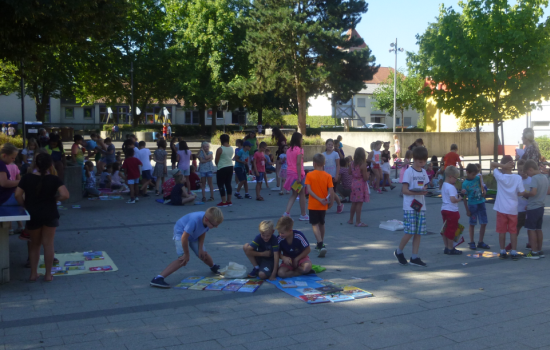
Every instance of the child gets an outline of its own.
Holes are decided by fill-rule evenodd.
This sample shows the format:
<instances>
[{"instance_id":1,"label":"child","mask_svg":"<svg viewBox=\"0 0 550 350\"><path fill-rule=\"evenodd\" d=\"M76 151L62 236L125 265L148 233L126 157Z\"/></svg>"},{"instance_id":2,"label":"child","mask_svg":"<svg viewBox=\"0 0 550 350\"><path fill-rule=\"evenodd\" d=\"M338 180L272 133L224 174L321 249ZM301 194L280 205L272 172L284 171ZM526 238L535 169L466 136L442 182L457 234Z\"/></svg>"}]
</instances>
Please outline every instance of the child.
<instances>
[{"instance_id":1,"label":"child","mask_svg":"<svg viewBox=\"0 0 550 350\"><path fill-rule=\"evenodd\" d=\"M149 149L145 148L147 142L140 141L138 145L139 152L136 156L142 164L141 170L142 180L141 192L144 197L148 197L147 190L148 186L153 179L151 172L152 172L152 167L150 161L151 157L151 153Z\"/></svg>"},{"instance_id":2,"label":"child","mask_svg":"<svg viewBox=\"0 0 550 350\"><path fill-rule=\"evenodd\" d=\"M122 188L121 175L119 169L120 171L120 167L118 163L112 163L111 187L111 189L118 189Z\"/></svg>"},{"instance_id":3,"label":"child","mask_svg":"<svg viewBox=\"0 0 550 350\"><path fill-rule=\"evenodd\" d=\"M302 221L309 221L309 217L306 213L306 200L304 190L305 172L303 162L304 151L302 147L303 138L301 134L295 131L293 134L286 154L287 158L287 178L284 184L284 188L288 191L292 190L292 193L287 204L286 211L282 215L290 217L290 210L295 202L299 194L302 193L299 199L299 202L301 213L299 220ZM296 191L292 187L295 181L303 187Z\"/></svg>"},{"instance_id":4,"label":"child","mask_svg":"<svg viewBox=\"0 0 550 350\"><path fill-rule=\"evenodd\" d=\"M219 265L215 265L212 258L207 252L204 244L206 233L211 229L217 228L224 220L223 215L220 209L215 207L211 207L204 212L196 212L185 215L177 221L174 227L173 241L175 245L178 258L167 266L164 270L151 281L150 285L154 287L165 288L170 288L170 285L163 280L182 267L187 265L190 258L189 251L190 247L197 257L207 265L213 273L217 273L220 267Z\"/></svg>"},{"instance_id":5,"label":"child","mask_svg":"<svg viewBox=\"0 0 550 350\"><path fill-rule=\"evenodd\" d=\"M525 192L524 197L528 199L527 209L525 222L525 226L528 231L529 240L531 244L532 251L527 254L525 258L536 259L544 256L542 249L543 238L542 227L544 213L545 201L549 187L548 178L540 172L538 164L532 160L527 160L524 166L524 170L531 179L530 190Z\"/></svg>"},{"instance_id":6,"label":"child","mask_svg":"<svg viewBox=\"0 0 550 350\"><path fill-rule=\"evenodd\" d=\"M186 183L185 178L182 174L178 174L174 176L175 182L175 186L171 189L170 200L169 204L174 205L183 205L186 203L193 202L197 196L191 192L187 190L189 189L184 189ZM168 202L163 203L168 205Z\"/></svg>"},{"instance_id":7,"label":"child","mask_svg":"<svg viewBox=\"0 0 550 350\"><path fill-rule=\"evenodd\" d=\"M9 170L6 165L12 164L17 156L18 150L13 144L9 143L4 143L0 151L0 206L13 206L18 205L14 193L20 181L11 177Z\"/></svg>"},{"instance_id":8,"label":"child","mask_svg":"<svg viewBox=\"0 0 550 350\"><path fill-rule=\"evenodd\" d=\"M12 164L7 164L6 166L10 175L10 179L17 180L15 181L20 181L21 179L21 173L18 166L14 163L10 163ZM21 234L23 231L23 225L22 221L17 221L17 225L18 227L15 231L11 229L10 228L9 233L10 235L15 234Z\"/></svg>"},{"instance_id":9,"label":"child","mask_svg":"<svg viewBox=\"0 0 550 350\"><path fill-rule=\"evenodd\" d=\"M381 153L382 159L382 163L381 168L383 176L383 186L388 185L392 191L395 187L395 186L391 184L390 177L390 159L391 155L389 150L390 144L390 142L384 142L383 145L384 149ZM384 186L381 190L386 191L387 191Z\"/></svg>"},{"instance_id":10,"label":"child","mask_svg":"<svg viewBox=\"0 0 550 350\"><path fill-rule=\"evenodd\" d=\"M131 204L135 204L136 201L139 201L139 198L135 195L139 193L139 188L140 166L142 165L141 161L134 156L134 148L126 148L126 157L123 164L121 169L125 172L126 181L130 190L130 199L125 203Z\"/></svg>"},{"instance_id":11,"label":"child","mask_svg":"<svg viewBox=\"0 0 550 350\"><path fill-rule=\"evenodd\" d=\"M309 213L309 221L312 226L312 229L317 241L316 251L318 252L318 257L325 257L327 250L324 244L325 228L325 221L326 211L331 208L334 202L335 194L333 188L333 180L332 176L323 170L325 163L325 157L321 154L316 154L313 158L313 162L314 170L307 174L305 183L307 187L309 195L309 201L308 205Z\"/></svg>"},{"instance_id":12,"label":"child","mask_svg":"<svg viewBox=\"0 0 550 350\"><path fill-rule=\"evenodd\" d=\"M201 180L199 176L196 172L196 168L193 166L191 166L190 169L189 181L191 186L190 190L200 190L201 188Z\"/></svg>"},{"instance_id":13,"label":"child","mask_svg":"<svg viewBox=\"0 0 550 350\"><path fill-rule=\"evenodd\" d=\"M246 167L249 161L249 151L251 147L251 142L245 141L240 150L235 152L235 164L234 168L236 176L235 177L239 181L235 196L239 199L243 198L240 193L240 189L244 186L245 192L245 198L250 199L252 198L249 193L248 189L248 185Z\"/></svg>"},{"instance_id":14,"label":"child","mask_svg":"<svg viewBox=\"0 0 550 350\"><path fill-rule=\"evenodd\" d=\"M352 204L350 212L350 220L346 223L353 224L354 215L356 218L355 227L368 227L368 225L361 222L361 213L363 202L370 202L370 192L368 184L369 174L366 165L366 152L361 146L355 150L353 160L350 164L348 171L351 175L352 179L351 184L351 189L350 200Z\"/></svg>"},{"instance_id":15,"label":"child","mask_svg":"<svg viewBox=\"0 0 550 350\"><path fill-rule=\"evenodd\" d=\"M202 198L202 202L206 202L205 190L207 181L209 187L210 193L210 197L207 201L215 201L213 191L214 190L213 183L213 170L214 170L212 161L213 157L213 152L210 151L210 144L207 142L203 142L201 145L201 149L198 154L199 162L199 171L201 179Z\"/></svg>"},{"instance_id":16,"label":"child","mask_svg":"<svg viewBox=\"0 0 550 350\"><path fill-rule=\"evenodd\" d=\"M64 182L64 170L66 166L66 159L63 146L59 135L53 134L50 137L48 144L45 149L51 157L59 178Z\"/></svg>"},{"instance_id":17,"label":"child","mask_svg":"<svg viewBox=\"0 0 550 350\"><path fill-rule=\"evenodd\" d=\"M345 155L343 149L343 145L341 141L343 140L342 136L340 135L338 135L336 139L335 146L335 151L341 155L341 157L345 157Z\"/></svg>"},{"instance_id":18,"label":"child","mask_svg":"<svg viewBox=\"0 0 550 350\"><path fill-rule=\"evenodd\" d=\"M7 136L8 134L8 129L6 124L4 122L2 125L2 134L3 134Z\"/></svg>"},{"instance_id":19,"label":"child","mask_svg":"<svg viewBox=\"0 0 550 350\"><path fill-rule=\"evenodd\" d=\"M269 148L265 148L265 162L266 160L265 169L266 175L271 173L275 173L276 171L275 167L273 165L273 157ZM264 178L267 190L269 188L267 176L264 177Z\"/></svg>"},{"instance_id":20,"label":"child","mask_svg":"<svg viewBox=\"0 0 550 350\"><path fill-rule=\"evenodd\" d=\"M338 183L336 187L336 192L343 197L342 203L348 201L348 196L349 198L351 194L352 182L352 177L349 170L349 158L345 158L340 160L340 168L339 177L340 181Z\"/></svg>"},{"instance_id":21,"label":"child","mask_svg":"<svg viewBox=\"0 0 550 350\"><path fill-rule=\"evenodd\" d=\"M286 180L287 176L287 157L286 153L289 148L289 146L285 144L282 149L282 151L279 155L279 157L277 161L279 165L279 177L281 185L279 195L285 195L284 190L288 195L288 191L285 190L283 186Z\"/></svg>"},{"instance_id":22,"label":"child","mask_svg":"<svg viewBox=\"0 0 550 350\"><path fill-rule=\"evenodd\" d=\"M274 226L272 221L262 221L259 226L260 235L259 233L251 243L246 243L243 247L245 254L254 267L247 277L253 278L268 279L272 281L276 280L279 260L279 245L277 237L274 234Z\"/></svg>"},{"instance_id":23,"label":"child","mask_svg":"<svg viewBox=\"0 0 550 350\"><path fill-rule=\"evenodd\" d=\"M460 217L458 206L460 199L455 184L459 175L458 169L454 166L448 166L445 170L445 181L442 186L442 200L441 213L445 227L445 231L441 233L444 244L444 254L453 255L458 255L462 254L462 251L456 249L453 245L456 231L457 231ZM471 239L473 240L473 234Z\"/></svg>"},{"instance_id":24,"label":"child","mask_svg":"<svg viewBox=\"0 0 550 350\"><path fill-rule=\"evenodd\" d=\"M497 183L497 190L498 194L495 201L493 208L497 212L496 225L496 231L499 235L500 251L499 259L507 259L508 257L505 248L506 232L509 232L512 246L511 255L512 260L518 260L517 247L518 196L524 194L524 189L521 176L510 173L514 167L514 162L512 156L502 156L501 163L491 162L491 169L494 169L494 176Z\"/></svg>"},{"instance_id":25,"label":"child","mask_svg":"<svg viewBox=\"0 0 550 350\"><path fill-rule=\"evenodd\" d=\"M398 248L394 251L394 255L401 265L407 265L408 263L404 255L403 250L411 238L413 238L412 249L412 255L409 263L414 266L427 267L427 264L422 261L418 255L418 252L420 244L421 236L427 234L426 226L425 203L426 187L429 179L424 168L427 161L428 155L427 149L423 147L416 147L412 152L413 162L412 166L407 169L403 177L403 183L402 192L403 196L404 224L404 234Z\"/></svg>"},{"instance_id":26,"label":"child","mask_svg":"<svg viewBox=\"0 0 550 350\"><path fill-rule=\"evenodd\" d=\"M522 196L518 196L518 217L517 230L519 235L521 228L525 226L526 212L527 210L528 200ZM527 160L519 160L517 163L518 176L519 174L522 178L522 183L525 189L529 189L531 184L531 177L528 176L524 170L524 165ZM506 251L511 251L511 242L505 247ZM526 249L531 249L531 246L528 242L526 245Z\"/></svg>"},{"instance_id":27,"label":"child","mask_svg":"<svg viewBox=\"0 0 550 350\"><path fill-rule=\"evenodd\" d=\"M399 158L400 156L400 144L397 133L393 135L394 143L394 153L396 154L396 158Z\"/></svg>"},{"instance_id":28,"label":"child","mask_svg":"<svg viewBox=\"0 0 550 350\"><path fill-rule=\"evenodd\" d=\"M325 161L324 171L331 176L333 183L333 187L338 183L340 172L340 154L334 151L334 141L328 138L325 144L326 148L323 154ZM344 205L341 202L340 198L336 195L334 199L337 203L337 212L338 214L343 212Z\"/></svg>"},{"instance_id":29,"label":"child","mask_svg":"<svg viewBox=\"0 0 550 350\"><path fill-rule=\"evenodd\" d=\"M190 188L189 178L190 170L189 171L190 165L191 153L186 142L184 141L180 141L178 147L177 156L178 168L184 176L187 184L186 187ZM210 191L213 196L213 189L211 186ZM203 196L204 198L204 193Z\"/></svg>"},{"instance_id":30,"label":"child","mask_svg":"<svg viewBox=\"0 0 550 350\"><path fill-rule=\"evenodd\" d=\"M194 154L192 154L191 157L191 165L195 167L196 170L198 166L197 165L197 156Z\"/></svg>"},{"instance_id":31,"label":"child","mask_svg":"<svg viewBox=\"0 0 550 350\"><path fill-rule=\"evenodd\" d=\"M112 177L111 177L113 169L113 165L112 163L107 165L100 177L100 188L106 188L111 189Z\"/></svg>"},{"instance_id":32,"label":"child","mask_svg":"<svg viewBox=\"0 0 550 350\"><path fill-rule=\"evenodd\" d=\"M21 168L21 173L26 174L27 172L28 167L32 164L34 157L36 151L38 151L38 145L37 141L33 138L29 138L27 143L27 147L26 148L22 150L23 164Z\"/></svg>"},{"instance_id":33,"label":"child","mask_svg":"<svg viewBox=\"0 0 550 350\"><path fill-rule=\"evenodd\" d=\"M15 128L11 125L13 124L8 124L8 136L13 137L15 136Z\"/></svg>"},{"instance_id":34,"label":"child","mask_svg":"<svg viewBox=\"0 0 550 350\"><path fill-rule=\"evenodd\" d=\"M97 188L96 187L96 180L94 170L93 172L94 167L93 163L90 161L86 161L85 164L85 169L86 173L85 174L86 178L85 191L85 196L99 197L99 192Z\"/></svg>"},{"instance_id":35,"label":"child","mask_svg":"<svg viewBox=\"0 0 550 350\"><path fill-rule=\"evenodd\" d=\"M461 193L467 196L468 201L464 203L467 214L470 218L469 223L469 235L470 239L469 248L472 250L476 250L476 246L474 239L475 226L479 218L480 227L479 240L477 246L477 248L490 249L490 246L484 243L484 236L486 228L488 222L485 203L485 190L480 175L478 175L478 167L474 164L469 164L466 168L466 179L463 183Z\"/></svg>"},{"instance_id":36,"label":"child","mask_svg":"<svg viewBox=\"0 0 550 350\"><path fill-rule=\"evenodd\" d=\"M237 139L235 143L236 146L235 151L235 156L237 155L242 148L243 142L243 140L241 139ZM237 176L235 176L235 184L237 185L239 184L239 180ZM233 159L235 162L235 157ZM236 164L235 165L236 167Z\"/></svg>"},{"instance_id":37,"label":"child","mask_svg":"<svg viewBox=\"0 0 550 350\"><path fill-rule=\"evenodd\" d=\"M434 155L434 157L433 155L430 162L432 165L432 169L433 167L434 174L437 174L439 170L439 164L438 157Z\"/></svg>"},{"instance_id":38,"label":"child","mask_svg":"<svg viewBox=\"0 0 550 350\"><path fill-rule=\"evenodd\" d=\"M265 172L265 165L266 161L265 156L265 150L267 146L266 142L261 142L258 151L254 153L253 158L253 168L256 175L256 201L264 201L264 199L260 193L263 180L266 175Z\"/></svg>"},{"instance_id":39,"label":"child","mask_svg":"<svg viewBox=\"0 0 550 350\"><path fill-rule=\"evenodd\" d=\"M442 185L445 180L445 174L444 170L449 166L456 166L458 164L460 168L460 172L463 172L463 166L460 157L458 153L458 147L456 144L452 144L450 148L452 150L443 157L444 165L443 169L439 169L439 173L443 175L443 179L441 181L440 179L439 188L441 189Z\"/></svg>"},{"instance_id":40,"label":"child","mask_svg":"<svg viewBox=\"0 0 550 350\"><path fill-rule=\"evenodd\" d=\"M374 181L372 186L374 191L375 189L379 194L383 193L380 187L380 181L382 180L383 176L381 168L382 161L380 149L382 144L379 140L371 144L371 151L368 157L368 161L371 161L372 165L372 169L374 176ZM382 188L385 188L384 184L382 184Z\"/></svg>"},{"instance_id":41,"label":"child","mask_svg":"<svg viewBox=\"0 0 550 350\"><path fill-rule=\"evenodd\" d=\"M311 249L307 240L303 233L293 229L293 225L294 221L289 217L282 217L278 220L276 228L279 233L278 242L282 262L278 270L278 276L282 278L294 277L310 273L311 272L312 264L308 254L310 253Z\"/></svg>"},{"instance_id":42,"label":"child","mask_svg":"<svg viewBox=\"0 0 550 350\"><path fill-rule=\"evenodd\" d=\"M152 176L157 178L156 185L156 190L155 195L158 196L160 195L160 189L162 184L167 176L167 151L166 153L167 142L164 140L160 140L158 143L158 149L154 151L153 158L155 162L155 165Z\"/></svg>"}]
</instances>

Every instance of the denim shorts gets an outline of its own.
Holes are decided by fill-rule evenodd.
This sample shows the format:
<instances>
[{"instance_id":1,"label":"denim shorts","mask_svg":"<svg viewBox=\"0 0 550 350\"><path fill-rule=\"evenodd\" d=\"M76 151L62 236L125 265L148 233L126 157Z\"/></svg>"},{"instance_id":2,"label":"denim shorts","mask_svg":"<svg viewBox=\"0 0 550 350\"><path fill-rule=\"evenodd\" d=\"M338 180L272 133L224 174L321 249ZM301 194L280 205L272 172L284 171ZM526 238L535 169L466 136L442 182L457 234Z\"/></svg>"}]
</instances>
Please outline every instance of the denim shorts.
<instances>
[{"instance_id":1,"label":"denim shorts","mask_svg":"<svg viewBox=\"0 0 550 350\"><path fill-rule=\"evenodd\" d=\"M256 180L259 184L260 183L264 180L265 176L265 172L259 172L257 176L256 175Z\"/></svg>"},{"instance_id":2,"label":"denim shorts","mask_svg":"<svg viewBox=\"0 0 550 350\"><path fill-rule=\"evenodd\" d=\"M203 177L207 177L211 178L213 177L213 173L212 171L209 171L205 172L200 172L200 176L201 178Z\"/></svg>"},{"instance_id":3,"label":"denim shorts","mask_svg":"<svg viewBox=\"0 0 550 350\"><path fill-rule=\"evenodd\" d=\"M153 178L151 174L151 170L143 170L142 173L142 178L146 180L154 179Z\"/></svg>"},{"instance_id":4,"label":"denim shorts","mask_svg":"<svg viewBox=\"0 0 550 350\"><path fill-rule=\"evenodd\" d=\"M469 225L473 226L477 225L478 220L479 218L479 224L482 225L487 224L488 222L487 214L486 209L485 202L473 205L468 205L468 208L470 212Z\"/></svg>"},{"instance_id":5,"label":"denim shorts","mask_svg":"<svg viewBox=\"0 0 550 350\"><path fill-rule=\"evenodd\" d=\"M247 180L246 169L243 167L237 167L234 169L235 171L236 176L239 181L240 182L245 181Z\"/></svg>"},{"instance_id":6,"label":"denim shorts","mask_svg":"<svg viewBox=\"0 0 550 350\"><path fill-rule=\"evenodd\" d=\"M128 185L139 184L139 178L135 179L127 179L127 183Z\"/></svg>"},{"instance_id":7,"label":"denim shorts","mask_svg":"<svg viewBox=\"0 0 550 350\"><path fill-rule=\"evenodd\" d=\"M199 256L199 241L197 240L193 241L189 240L188 242L189 246L190 249L194 252L196 256ZM176 251L178 257L184 255L184 253L182 245L181 240L174 240ZM206 248L204 244L203 245L203 251L207 252L206 251Z\"/></svg>"}]
</instances>

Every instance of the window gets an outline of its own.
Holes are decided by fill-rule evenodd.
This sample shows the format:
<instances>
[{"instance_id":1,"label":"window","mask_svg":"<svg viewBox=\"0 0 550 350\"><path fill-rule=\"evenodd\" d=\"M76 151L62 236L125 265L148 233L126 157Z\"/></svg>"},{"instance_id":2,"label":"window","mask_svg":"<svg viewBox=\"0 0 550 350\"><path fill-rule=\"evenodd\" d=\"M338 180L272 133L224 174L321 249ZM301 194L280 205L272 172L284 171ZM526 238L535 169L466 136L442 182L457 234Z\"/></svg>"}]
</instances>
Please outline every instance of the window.
<instances>
[{"instance_id":1,"label":"window","mask_svg":"<svg viewBox=\"0 0 550 350\"><path fill-rule=\"evenodd\" d=\"M93 119L94 115L94 109L92 108L84 108L84 119Z\"/></svg>"},{"instance_id":2,"label":"window","mask_svg":"<svg viewBox=\"0 0 550 350\"><path fill-rule=\"evenodd\" d=\"M100 122L104 123L108 123L109 122L108 117L108 111L106 106L100 106L99 110L100 114Z\"/></svg>"},{"instance_id":3,"label":"window","mask_svg":"<svg viewBox=\"0 0 550 350\"><path fill-rule=\"evenodd\" d=\"M372 117L371 115L371 123L385 123L385 117Z\"/></svg>"},{"instance_id":4,"label":"window","mask_svg":"<svg viewBox=\"0 0 550 350\"><path fill-rule=\"evenodd\" d=\"M74 108L71 107L71 108L66 107L65 110L65 119L74 119Z\"/></svg>"},{"instance_id":5,"label":"window","mask_svg":"<svg viewBox=\"0 0 550 350\"><path fill-rule=\"evenodd\" d=\"M366 99L364 98L357 98L357 107L366 107Z\"/></svg>"},{"instance_id":6,"label":"window","mask_svg":"<svg viewBox=\"0 0 550 350\"><path fill-rule=\"evenodd\" d=\"M404 117L404 126L411 126L412 124L412 118L410 117Z\"/></svg>"},{"instance_id":7,"label":"window","mask_svg":"<svg viewBox=\"0 0 550 350\"><path fill-rule=\"evenodd\" d=\"M401 121L400 118L396 117L396 125L400 126L401 125Z\"/></svg>"},{"instance_id":8,"label":"window","mask_svg":"<svg viewBox=\"0 0 550 350\"><path fill-rule=\"evenodd\" d=\"M185 124L199 124L200 120L200 116L199 111L186 111L185 114Z\"/></svg>"},{"instance_id":9,"label":"window","mask_svg":"<svg viewBox=\"0 0 550 350\"><path fill-rule=\"evenodd\" d=\"M533 127L540 126L544 127L545 126L550 126L550 122L540 121L534 121L533 123L532 121Z\"/></svg>"},{"instance_id":10,"label":"window","mask_svg":"<svg viewBox=\"0 0 550 350\"><path fill-rule=\"evenodd\" d=\"M224 119L224 111L217 111L217 119Z\"/></svg>"}]
</instances>

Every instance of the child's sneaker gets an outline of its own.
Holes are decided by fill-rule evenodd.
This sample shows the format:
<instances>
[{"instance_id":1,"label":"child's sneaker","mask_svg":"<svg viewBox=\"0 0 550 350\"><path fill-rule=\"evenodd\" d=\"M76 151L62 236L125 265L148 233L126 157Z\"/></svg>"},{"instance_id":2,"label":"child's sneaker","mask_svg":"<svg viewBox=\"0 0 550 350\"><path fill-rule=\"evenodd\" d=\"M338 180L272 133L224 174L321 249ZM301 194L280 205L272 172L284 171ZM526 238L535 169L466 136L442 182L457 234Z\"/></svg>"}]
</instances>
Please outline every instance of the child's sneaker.
<instances>
[{"instance_id":1,"label":"child's sneaker","mask_svg":"<svg viewBox=\"0 0 550 350\"><path fill-rule=\"evenodd\" d=\"M128 204L135 204L136 203L135 199L131 199L126 202Z\"/></svg>"},{"instance_id":2,"label":"child's sneaker","mask_svg":"<svg viewBox=\"0 0 550 350\"><path fill-rule=\"evenodd\" d=\"M282 216L283 217L291 217L290 214L291 213L284 212Z\"/></svg>"},{"instance_id":3,"label":"child's sneaker","mask_svg":"<svg viewBox=\"0 0 550 350\"><path fill-rule=\"evenodd\" d=\"M451 250L448 250L448 255L461 255L462 253L462 251L460 250L458 250L455 248Z\"/></svg>"},{"instance_id":4,"label":"child's sneaker","mask_svg":"<svg viewBox=\"0 0 550 350\"><path fill-rule=\"evenodd\" d=\"M540 251L537 253L540 258L544 258L545 256L543 251Z\"/></svg>"},{"instance_id":5,"label":"child's sneaker","mask_svg":"<svg viewBox=\"0 0 550 350\"><path fill-rule=\"evenodd\" d=\"M490 249L490 246L483 242L478 242L477 248L486 249Z\"/></svg>"},{"instance_id":6,"label":"child's sneaker","mask_svg":"<svg viewBox=\"0 0 550 350\"><path fill-rule=\"evenodd\" d=\"M251 195L247 193L247 195L246 193L244 198L248 199L252 199L252 196Z\"/></svg>"},{"instance_id":7,"label":"child's sneaker","mask_svg":"<svg viewBox=\"0 0 550 350\"><path fill-rule=\"evenodd\" d=\"M228 206L227 203L221 202L217 204L217 207L226 207Z\"/></svg>"},{"instance_id":8,"label":"child's sneaker","mask_svg":"<svg viewBox=\"0 0 550 350\"><path fill-rule=\"evenodd\" d=\"M139 200L139 198L137 197L135 197L135 201L138 202Z\"/></svg>"},{"instance_id":9,"label":"child's sneaker","mask_svg":"<svg viewBox=\"0 0 550 350\"><path fill-rule=\"evenodd\" d=\"M341 204L337 206L337 212L338 214L343 212L344 206L345 205Z\"/></svg>"},{"instance_id":10,"label":"child's sneaker","mask_svg":"<svg viewBox=\"0 0 550 350\"><path fill-rule=\"evenodd\" d=\"M414 259L412 258L410 259L409 264L415 266L423 267L427 267L427 264L422 261L422 260L418 257Z\"/></svg>"},{"instance_id":11,"label":"child's sneaker","mask_svg":"<svg viewBox=\"0 0 550 350\"><path fill-rule=\"evenodd\" d=\"M231 206L234 204L230 201L229 201L227 202L226 203L227 206Z\"/></svg>"},{"instance_id":12,"label":"child's sneaker","mask_svg":"<svg viewBox=\"0 0 550 350\"><path fill-rule=\"evenodd\" d=\"M170 285L164 281L164 278L160 277L156 277L150 282L150 286L161 288L170 288Z\"/></svg>"},{"instance_id":13,"label":"child's sneaker","mask_svg":"<svg viewBox=\"0 0 550 350\"><path fill-rule=\"evenodd\" d=\"M515 261L517 261L519 259L519 255L517 254L512 254L510 255L512 260Z\"/></svg>"},{"instance_id":14,"label":"child's sneaker","mask_svg":"<svg viewBox=\"0 0 550 350\"><path fill-rule=\"evenodd\" d=\"M399 254L398 255L397 250L395 250L394 253L394 255L397 259L399 263L399 264L404 265L408 265L408 262L406 258L405 258L403 253Z\"/></svg>"},{"instance_id":15,"label":"child's sneaker","mask_svg":"<svg viewBox=\"0 0 550 350\"><path fill-rule=\"evenodd\" d=\"M506 251L511 251L512 249L511 243L509 243L505 248Z\"/></svg>"},{"instance_id":16,"label":"child's sneaker","mask_svg":"<svg viewBox=\"0 0 550 350\"><path fill-rule=\"evenodd\" d=\"M528 242L526 245L526 249L531 250L531 246Z\"/></svg>"},{"instance_id":17,"label":"child's sneaker","mask_svg":"<svg viewBox=\"0 0 550 350\"><path fill-rule=\"evenodd\" d=\"M500 253L499 255L499 259L505 260L509 257L508 256L506 252L504 253Z\"/></svg>"},{"instance_id":18,"label":"child's sneaker","mask_svg":"<svg viewBox=\"0 0 550 350\"><path fill-rule=\"evenodd\" d=\"M254 278L258 277L259 269L255 268L253 268L253 269L248 275L248 277L253 278Z\"/></svg>"},{"instance_id":19,"label":"child's sneaker","mask_svg":"<svg viewBox=\"0 0 550 350\"><path fill-rule=\"evenodd\" d=\"M540 255L539 257L538 253L529 252L526 256L525 254L525 258L530 259L540 259Z\"/></svg>"},{"instance_id":20,"label":"child's sneaker","mask_svg":"<svg viewBox=\"0 0 550 350\"><path fill-rule=\"evenodd\" d=\"M243 199L243 198L239 192L236 192L235 195L235 197L239 199Z\"/></svg>"},{"instance_id":21,"label":"child's sneaker","mask_svg":"<svg viewBox=\"0 0 550 350\"><path fill-rule=\"evenodd\" d=\"M28 241L32 240L30 238L30 234L25 230L23 230L19 236L19 239L27 241Z\"/></svg>"},{"instance_id":22,"label":"child's sneaker","mask_svg":"<svg viewBox=\"0 0 550 350\"><path fill-rule=\"evenodd\" d=\"M326 256L327 250L325 245L323 243L323 246L319 247L320 246L316 246L315 249L317 251L318 255L318 257L322 258Z\"/></svg>"},{"instance_id":23,"label":"child's sneaker","mask_svg":"<svg viewBox=\"0 0 550 350\"><path fill-rule=\"evenodd\" d=\"M469 242L468 245L469 245L469 249L474 250L476 250L476 246L475 242Z\"/></svg>"},{"instance_id":24,"label":"child's sneaker","mask_svg":"<svg viewBox=\"0 0 550 350\"><path fill-rule=\"evenodd\" d=\"M219 265L213 265L210 269L213 273L218 274L220 267Z\"/></svg>"},{"instance_id":25,"label":"child's sneaker","mask_svg":"<svg viewBox=\"0 0 550 350\"><path fill-rule=\"evenodd\" d=\"M306 215L300 215L300 216L299 220L302 221L309 221L309 217L306 213Z\"/></svg>"}]
</instances>

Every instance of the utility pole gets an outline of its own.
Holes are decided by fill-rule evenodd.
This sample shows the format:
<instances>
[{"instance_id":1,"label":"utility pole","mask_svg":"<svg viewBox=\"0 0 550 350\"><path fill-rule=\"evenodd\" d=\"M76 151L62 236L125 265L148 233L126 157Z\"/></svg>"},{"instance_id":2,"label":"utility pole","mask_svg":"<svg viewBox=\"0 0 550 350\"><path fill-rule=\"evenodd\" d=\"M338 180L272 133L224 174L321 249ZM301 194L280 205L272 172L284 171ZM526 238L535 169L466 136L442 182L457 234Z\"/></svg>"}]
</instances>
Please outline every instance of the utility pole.
<instances>
[{"instance_id":1,"label":"utility pole","mask_svg":"<svg viewBox=\"0 0 550 350\"><path fill-rule=\"evenodd\" d=\"M394 77L394 97L393 118L393 131L395 134L396 130L396 95L397 73L397 55L398 51L403 53L403 48L398 48L397 43L397 39L396 37L395 42L396 43L391 43L389 46L393 48L388 51L391 52L395 52L395 56ZM401 120L402 128L402 132L403 130L403 120Z\"/></svg>"},{"instance_id":2,"label":"utility pole","mask_svg":"<svg viewBox=\"0 0 550 350\"><path fill-rule=\"evenodd\" d=\"M134 72L133 65L133 60L131 63L131 71L130 69L131 75L131 113L132 119L131 123L133 124L134 119L136 114L135 115L134 98L134 92L133 73Z\"/></svg>"},{"instance_id":3,"label":"utility pole","mask_svg":"<svg viewBox=\"0 0 550 350\"><path fill-rule=\"evenodd\" d=\"M21 103L22 121L23 141L23 149L25 149L26 145L26 137L25 122L24 101L25 95L24 78L24 74L23 59L20 60L21 79L20 83L21 93Z\"/></svg>"}]
</instances>

